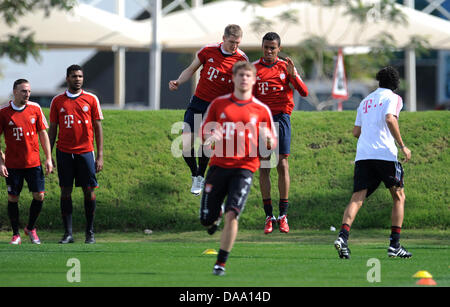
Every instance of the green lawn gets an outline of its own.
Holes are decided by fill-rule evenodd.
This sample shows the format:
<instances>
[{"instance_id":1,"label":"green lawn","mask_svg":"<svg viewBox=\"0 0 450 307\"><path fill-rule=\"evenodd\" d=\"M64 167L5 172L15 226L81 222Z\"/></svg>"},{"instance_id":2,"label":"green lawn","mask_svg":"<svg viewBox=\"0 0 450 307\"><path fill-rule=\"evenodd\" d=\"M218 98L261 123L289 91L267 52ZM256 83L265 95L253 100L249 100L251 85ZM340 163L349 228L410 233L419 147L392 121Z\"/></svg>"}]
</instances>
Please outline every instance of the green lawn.
<instances>
[{"instance_id":1,"label":"green lawn","mask_svg":"<svg viewBox=\"0 0 450 307\"><path fill-rule=\"evenodd\" d=\"M227 264L227 274L222 277L213 276L211 272L216 256L201 254L207 249L219 249L220 232L210 237L204 232L155 232L149 236L142 233L98 233L96 245L85 245L83 234L77 233L74 244L62 245L56 244L61 234L54 232L39 232L43 244L39 246L30 244L27 237L22 236L23 242L20 246L9 246L10 232L0 232L0 286L54 286L159 287L259 287L352 286L413 287L417 280L411 276L419 270L426 270L431 273L438 286L450 286L450 231L438 230L405 230L401 242L414 254L412 259L389 259L386 254L388 233L384 230L353 230L349 242L353 257L349 260L339 259L333 245L337 232L314 230L295 230L288 234L275 232L267 236L258 231L243 230L238 234L238 238ZM67 274L73 266L67 266L68 259L79 259L81 282L68 283ZM374 267L367 262L372 258L379 259L381 281L372 283L367 280L368 271Z\"/></svg>"}]
</instances>

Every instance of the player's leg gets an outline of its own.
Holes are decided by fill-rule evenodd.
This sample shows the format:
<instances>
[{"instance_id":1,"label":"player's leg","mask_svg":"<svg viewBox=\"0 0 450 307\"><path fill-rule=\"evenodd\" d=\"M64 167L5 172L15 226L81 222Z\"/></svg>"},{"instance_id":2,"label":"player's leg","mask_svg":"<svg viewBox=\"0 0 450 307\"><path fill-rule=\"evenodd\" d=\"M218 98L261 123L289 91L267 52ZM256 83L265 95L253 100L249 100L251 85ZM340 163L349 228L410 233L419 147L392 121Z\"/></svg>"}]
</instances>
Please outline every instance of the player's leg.
<instances>
[{"instance_id":1,"label":"player's leg","mask_svg":"<svg viewBox=\"0 0 450 307\"><path fill-rule=\"evenodd\" d=\"M95 243L94 230L94 221L96 206L96 197L95 190L98 186L96 175L95 161L95 157L94 152L86 153L85 154L75 155L75 163L76 167L75 176L75 187L82 187L84 198L84 208L86 221L85 234L85 243L91 244Z\"/></svg>"},{"instance_id":2,"label":"player's leg","mask_svg":"<svg viewBox=\"0 0 450 307\"><path fill-rule=\"evenodd\" d=\"M388 256L393 257L409 258L413 255L405 249L400 243L400 236L404 215L404 210L405 198L404 189L399 187L394 186L389 189L393 199L393 205L391 221L392 222L390 240L390 244L388 250Z\"/></svg>"},{"instance_id":3,"label":"player's leg","mask_svg":"<svg viewBox=\"0 0 450 307\"><path fill-rule=\"evenodd\" d=\"M375 191L381 181L373 174L371 162L367 160L362 161L356 161L354 171L354 176L353 193L351 199L346 208L343 215L341 228L338 237L334 243L334 245L338 252L339 257L341 258L350 259L350 250L347 243L351 226L353 223L359 210L362 206L364 201L369 195Z\"/></svg>"},{"instance_id":4,"label":"player's leg","mask_svg":"<svg viewBox=\"0 0 450 307\"><path fill-rule=\"evenodd\" d=\"M195 95L191 99L187 109L186 110L184 116L184 123L182 135L182 155L184 160L186 164L189 168L191 172L191 176L192 180L191 185L191 193L197 196L201 193L198 191L197 184L197 174L198 168L196 155L194 147L195 135L195 116L198 111L195 106Z\"/></svg>"},{"instance_id":5,"label":"player's leg","mask_svg":"<svg viewBox=\"0 0 450 307\"><path fill-rule=\"evenodd\" d=\"M280 196L279 207L279 216L278 220L279 224L279 228L281 232L288 233L289 231L289 227L287 219L287 216L289 204L289 195L290 181L289 170L288 155L284 154L279 154L279 162L277 166L278 178L278 187Z\"/></svg>"},{"instance_id":6,"label":"player's leg","mask_svg":"<svg viewBox=\"0 0 450 307\"><path fill-rule=\"evenodd\" d=\"M23 174L20 169L8 169L8 177L6 177L6 181L8 196L8 205L7 210L13 234L10 244L16 245L21 244L21 239L19 231L19 209L18 204L20 197L20 193L22 189L24 179Z\"/></svg>"},{"instance_id":7,"label":"player's leg","mask_svg":"<svg viewBox=\"0 0 450 307\"><path fill-rule=\"evenodd\" d=\"M278 125L278 145L277 149L278 157L277 171L278 175L278 188L280 197L279 204L279 218L278 216L279 229L281 232L288 233L289 231L287 216L289 204L289 192L290 184L289 167L288 158L290 154L291 132L291 128L290 115L282 113L275 116L274 118Z\"/></svg>"},{"instance_id":8,"label":"player's leg","mask_svg":"<svg viewBox=\"0 0 450 307\"><path fill-rule=\"evenodd\" d=\"M223 275L225 271L225 267L229 254L231 251L235 241L238 231L238 219L245 207L246 201L249 194L252 182L253 174L251 171L244 169L232 169L233 174L228 186L228 194L225 206L225 225L222 234L220 248L216 263L214 267L213 273L217 275Z\"/></svg>"},{"instance_id":9,"label":"player's leg","mask_svg":"<svg viewBox=\"0 0 450 307\"><path fill-rule=\"evenodd\" d=\"M404 172L401 163L389 161L377 161L378 165L377 169L385 185L389 190L393 200L393 205L391 219L391 226L390 243L388 249L388 256L393 257L408 258L413 257L411 253L407 251L404 247L400 245L400 237L404 216L405 193L404 192Z\"/></svg>"},{"instance_id":10,"label":"player's leg","mask_svg":"<svg viewBox=\"0 0 450 307\"><path fill-rule=\"evenodd\" d=\"M32 243L35 244L41 244L40 240L37 234L35 225L38 218L40 214L42 209L45 196L45 179L43 171L41 166L38 167L27 169L25 178L28 184L29 189L32 193L33 199L30 205L29 212L29 216L28 223L24 230L25 234L29 236Z\"/></svg>"},{"instance_id":11,"label":"player's leg","mask_svg":"<svg viewBox=\"0 0 450 307\"><path fill-rule=\"evenodd\" d=\"M273 215L273 207L271 197L271 191L270 168L262 167L259 170L259 182L261 194L263 202L263 206L265 214L265 220L264 233L267 234L273 232L273 225L276 221L276 219ZM267 162L271 158L259 158L262 160Z\"/></svg>"},{"instance_id":12,"label":"player's leg","mask_svg":"<svg viewBox=\"0 0 450 307\"><path fill-rule=\"evenodd\" d=\"M238 231L238 221L236 213L233 211L229 211L225 213L225 222L221 237L220 246L216 262L213 269L213 274L221 276L225 274L225 266L228 259L229 254L234 244Z\"/></svg>"},{"instance_id":13,"label":"player's leg","mask_svg":"<svg viewBox=\"0 0 450 307\"><path fill-rule=\"evenodd\" d=\"M342 224L338 237L334 243L336 249L340 258L350 259L350 250L348 246L348 241L350 229L352 224L354 220L366 197L367 189L365 189L360 191L354 192L349 203L346 208L343 215Z\"/></svg>"},{"instance_id":14,"label":"player's leg","mask_svg":"<svg viewBox=\"0 0 450 307\"><path fill-rule=\"evenodd\" d=\"M61 215L64 229L64 233L62 238L58 243L64 244L69 243L73 243L74 241L72 234L72 214L73 210L72 197L73 183L75 174L74 155L67 153L62 152L57 149L56 152L57 162L57 166L60 190L61 191L60 198L60 203Z\"/></svg>"},{"instance_id":15,"label":"player's leg","mask_svg":"<svg viewBox=\"0 0 450 307\"><path fill-rule=\"evenodd\" d=\"M213 165L208 171L206 177L203 195L202 195L200 211L200 221L202 225L206 227L208 233L211 235L215 233L221 221L222 215L222 203L226 196L227 190L229 173L230 171Z\"/></svg>"}]
</instances>

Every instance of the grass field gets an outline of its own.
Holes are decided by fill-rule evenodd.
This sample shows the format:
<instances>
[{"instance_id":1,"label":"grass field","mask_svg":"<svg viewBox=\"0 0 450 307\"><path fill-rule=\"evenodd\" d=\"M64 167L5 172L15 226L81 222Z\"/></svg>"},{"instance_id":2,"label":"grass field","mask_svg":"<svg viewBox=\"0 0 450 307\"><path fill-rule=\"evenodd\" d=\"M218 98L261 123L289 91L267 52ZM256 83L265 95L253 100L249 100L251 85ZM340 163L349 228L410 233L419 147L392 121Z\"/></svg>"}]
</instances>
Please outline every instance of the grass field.
<instances>
[{"instance_id":1,"label":"grass field","mask_svg":"<svg viewBox=\"0 0 450 307\"><path fill-rule=\"evenodd\" d=\"M183 118L183 110L139 111L105 110L103 124L105 140L105 168L98 176L100 188L96 191L97 197L96 229L100 231L116 230L127 231L149 228L164 231L194 231L202 229L198 219L199 198L193 197L189 192L191 184L190 173L182 158L172 156L171 147L180 136L180 131L172 132L172 125ZM355 118L355 111L335 112L296 112L292 114L293 134L289 162L291 175L289 222L301 228L328 229L330 225L339 223L352 192L356 140L351 133ZM450 131L450 112L430 112L401 113L400 124L404 140L412 151L412 160L404 165L406 202L404 228L410 229L435 228L447 229L450 225L449 192L445 187L449 185L450 146L448 146ZM389 228L392 202L389 192L382 186L369 198L359 213L352 228ZM61 229L58 178L56 173L46 177L46 201L38 222L38 229ZM240 220L243 229L258 229L265 218L258 180L260 172L256 172L245 211ZM74 230L83 230L84 220L82 196L80 189L74 189ZM20 212L21 221L26 222L31 196L25 187L21 195ZM9 224L6 209L0 211L0 230L9 230ZM0 208L6 208L6 189L4 180L0 180ZM272 171L273 194L272 198L277 206L279 196L276 186L277 173ZM43 111L48 117L48 108Z\"/></svg>"},{"instance_id":2,"label":"grass field","mask_svg":"<svg viewBox=\"0 0 450 307\"><path fill-rule=\"evenodd\" d=\"M21 246L9 246L10 232L0 232L0 282L2 286L111 287L305 287L340 286L363 287L367 286L398 287L414 287L417 280L411 276L421 269L431 273L438 286L450 286L450 232L442 230L411 230L403 232L402 243L414 254L412 259L389 259L386 254L388 233L384 230L356 230L352 232L349 243L352 251L352 258L348 260L339 259L333 245L337 232L314 230L295 230L288 234L274 233L267 236L258 231L242 230L228 261L226 275L222 277L212 276L212 268L217 256L201 254L207 249L218 249L219 232L210 237L204 232L155 232L150 235L135 232L129 233L110 232L97 234L97 245L84 245L84 236L80 233L75 234L76 243L68 245L56 244L61 234L54 232L39 232L43 245L32 245L25 236ZM73 258L79 259L80 282L68 282L67 275L73 266L66 263ZM374 258L379 260L380 282L369 282L366 275L375 266L367 261Z\"/></svg>"}]
</instances>

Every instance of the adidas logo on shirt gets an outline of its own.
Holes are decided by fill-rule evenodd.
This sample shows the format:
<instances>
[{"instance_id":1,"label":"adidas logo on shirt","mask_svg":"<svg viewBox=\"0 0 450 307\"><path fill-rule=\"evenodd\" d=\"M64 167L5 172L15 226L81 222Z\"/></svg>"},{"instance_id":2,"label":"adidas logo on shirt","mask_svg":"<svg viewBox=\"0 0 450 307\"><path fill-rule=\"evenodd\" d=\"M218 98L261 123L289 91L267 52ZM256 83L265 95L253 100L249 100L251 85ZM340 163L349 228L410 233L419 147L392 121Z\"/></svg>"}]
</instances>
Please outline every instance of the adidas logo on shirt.
<instances>
[{"instance_id":1,"label":"adidas logo on shirt","mask_svg":"<svg viewBox=\"0 0 450 307\"><path fill-rule=\"evenodd\" d=\"M214 61L214 59L213 58L209 58L208 62L209 62L213 63Z\"/></svg>"},{"instance_id":2,"label":"adidas logo on shirt","mask_svg":"<svg viewBox=\"0 0 450 307\"><path fill-rule=\"evenodd\" d=\"M10 121L8 125L10 126L14 126L15 125L13 121Z\"/></svg>"}]
</instances>

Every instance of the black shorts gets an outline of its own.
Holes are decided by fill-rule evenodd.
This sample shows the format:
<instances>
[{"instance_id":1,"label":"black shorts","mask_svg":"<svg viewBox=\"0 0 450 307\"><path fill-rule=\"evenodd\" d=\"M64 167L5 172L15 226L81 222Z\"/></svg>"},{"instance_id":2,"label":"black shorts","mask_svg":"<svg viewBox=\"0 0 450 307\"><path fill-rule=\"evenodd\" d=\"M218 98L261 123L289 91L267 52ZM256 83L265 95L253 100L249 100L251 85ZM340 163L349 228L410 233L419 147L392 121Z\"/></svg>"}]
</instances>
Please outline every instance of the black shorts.
<instances>
[{"instance_id":1,"label":"black shorts","mask_svg":"<svg viewBox=\"0 0 450 307\"><path fill-rule=\"evenodd\" d=\"M220 217L222 203L224 202L225 197L227 198L225 204L225 212L232 210L239 216L244 209L247 198L252 184L253 174L250 170L238 168L228 169L212 165L209 169L206 176L201 202L200 215L200 219L203 225L209 226Z\"/></svg>"},{"instance_id":2,"label":"black shorts","mask_svg":"<svg viewBox=\"0 0 450 307\"><path fill-rule=\"evenodd\" d=\"M195 132L197 136L206 111L210 103L201 99L196 96L192 96L190 102L186 111L184 115L184 122L183 133L193 133Z\"/></svg>"},{"instance_id":3,"label":"black shorts","mask_svg":"<svg viewBox=\"0 0 450 307\"><path fill-rule=\"evenodd\" d=\"M56 152L59 183L60 187L73 187L74 181L76 187L89 187L94 188L98 187L96 176L96 172L94 152L90 152L81 154L74 154L62 152L57 149Z\"/></svg>"},{"instance_id":4,"label":"black shorts","mask_svg":"<svg viewBox=\"0 0 450 307\"><path fill-rule=\"evenodd\" d=\"M45 178L41 166L36 167L23 169L16 169L8 168L8 177L5 178L7 187L8 194L12 195L19 196L22 190L24 181L24 179L27 183L29 191L35 193L45 193Z\"/></svg>"},{"instance_id":5,"label":"black shorts","mask_svg":"<svg viewBox=\"0 0 450 307\"><path fill-rule=\"evenodd\" d=\"M368 190L366 197L370 195L377 189L381 182L383 182L386 188L390 188L394 186L404 188L404 181L403 183L404 172L401 163L399 162L380 160L360 160L355 162L354 177L354 187L353 192L357 192L366 189Z\"/></svg>"},{"instance_id":6,"label":"black shorts","mask_svg":"<svg viewBox=\"0 0 450 307\"><path fill-rule=\"evenodd\" d=\"M291 134L291 126L290 115L284 113L280 113L280 114L273 115L273 118L275 125L278 125L278 152L279 154L288 155L290 154Z\"/></svg>"}]
</instances>

